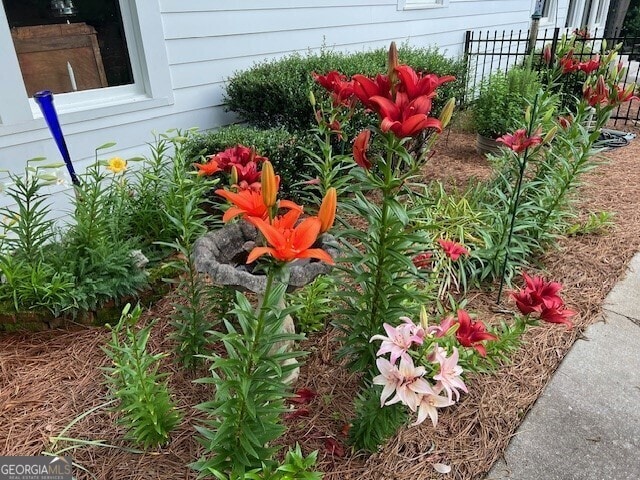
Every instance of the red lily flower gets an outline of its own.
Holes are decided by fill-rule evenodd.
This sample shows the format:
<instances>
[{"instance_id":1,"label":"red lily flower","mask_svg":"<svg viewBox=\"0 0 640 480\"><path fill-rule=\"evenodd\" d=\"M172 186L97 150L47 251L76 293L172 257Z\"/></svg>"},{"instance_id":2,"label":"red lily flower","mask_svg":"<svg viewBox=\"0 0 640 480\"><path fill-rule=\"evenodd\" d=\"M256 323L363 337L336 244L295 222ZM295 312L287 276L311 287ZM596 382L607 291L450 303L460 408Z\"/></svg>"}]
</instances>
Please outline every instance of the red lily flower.
<instances>
[{"instance_id":1,"label":"red lily flower","mask_svg":"<svg viewBox=\"0 0 640 480\"><path fill-rule=\"evenodd\" d=\"M497 142L500 142L518 154L524 151L528 148L542 143L542 139L539 131L535 132L531 137L527 136L527 132L525 128L517 130L514 134L506 134L496 139Z\"/></svg>"},{"instance_id":2,"label":"red lily flower","mask_svg":"<svg viewBox=\"0 0 640 480\"><path fill-rule=\"evenodd\" d=\"M562 74L567 74L573 72L578 71L579 62L573 57L573 50L571 50L560 59L559 63L562 69Z\"/></svg>"},{"instance_id":3,"label":"red lily flower","mask_svg":"<svg viewBox=\"0 0 640 480\"><path fill-rule=\"evenodd\" d=\"M241 145L237 145L227 149L212 156L207 157L216 161L221 169L222 169L230 173L232 166L246 165L250 162L260 163L267 158L257 155L254 149Z\"/></svg>"},{"instance_id":4,"label":"red lily flower","mask_svg":"<svg viewBox=\"0 0 640 480\"><path fill-rule=\"evenodd\" d=\"M416 135L428 128L434 128L439 134L442 130L441 123L437 118L427 117L431 109L431 99L424 95L410 101L405 93L397 92L395 102L380 96L375 96L370 98L371 104L382 120L380 129L384 132L392 131L399 138L411 137Z\"/></svg>"},{"instance_id":5,"label":"red lily flower","mask_svg":"<svg viewBox=\"0 0 640 480\"><path fill-rule=\"evenodd\" d=\"M586 62L582 62L578 63L577 70L582 71L588 75L592 73L597 70L600 66L600 55L596 55L596 56L592 58Z\"/></svg>"},{"instance_id":6,"label":"red lily flower","mask_svg":"<svg viewBox=\"0 0 640 480\"><path fill-rule=\"evenodd\" d=\"M192 164L198 171L197 176L210 176L222 170L221 169L218 164L215 160L209 160L206 164L196 163Z\"/></svg>"},{"instance_id":7,"label":"red lily flower","mask_svg":"<svg viewBox=\"0 0 640 480\"><path fill-rule=\"evenodd\" d=\"M460 256L469 254L469 251L465 247L458 243L450 240L442 239L438 239L438 242L445 253L452 261L457 261Z\"/></svg>"},{"instance_id":8,"label":"red lily flower","mask_svg":"<svg viewBox=\"0 0 640 480\"><path fill-rule=\"evenodd\" d=\"M423 96L430 98L436 97L436 89L445 83L455 80L455 76L447 76L439 77L434 74L418 75L413 68L407 65L401 65L395 68L399 79L398 91L405 92L410 100Z\"/></svg>"},{"instance_id":9,"label":"red lily flower","mask_svg":"<svg viewBox=\"0 0 640 480\"><path fill-rule=\"evenodd\" d=\"M595 107L608 104L610 100L610 91L602 74L597 78L595 89L591 84L587 83L583 86L583 98L587 101L590 106Z\"/></svg>"},{"instance_id":10,"label":"red lily flower","mask_svg":"<svg viewBox=\"0 0 640 480\"><path fill-rule=\"evenodd\" d=\"M239 164L235 165L236 170L237 174L237 179L238 183L245 182L249 185L251 185L259 181L262 173L258 169L256 161L250 161L245 165Z\"/></svg>"},{"instance_id":11,"label":"red lily flower","mask_svg":"<svg viewBox=\"0 0 640 480\"><path fill-rule=\"evenodd\" d=\"M545 64L548 66L551 64L552 57L551 46L552 45L548 44L544 46L542 58Z\"/></svg>"},{"instance_id":12,"label":"red lily flower","mask_svg":"<svg viewBox=\"0 0 640 480\"><path fill-rule=\"evenodd\" d=\"M616 91L614 92L612 105L618 105L625 102L635 100L640 100L640 98L633 94L636 86L632 84L623 89L619 85L615 85Z\"/></svg>"},{"instance_id":13,"label":"red lily flower","mask_svg":"<svg viewBox=\"0 0 640 480\"><path fill-rule=\"evenodd\" d=\"M565 308L564 302L560 298L556 298L551 302L545 303L540 313L540 319L546 322L552 323L563 324L567 325L567 329L571 329L573 325L569 318L575 315L576 312Z\"/></svg>"},{"instance_id":14,"label":"red lily flower","mask_svg":"<svg viewBox=\"0 0 640 480\"><path fill-rule=\"evenodd\" d=\"M497 336L486 331L485 325L480 321L472 321L470 317L466 311L461 309L457 312L459 327L456 333L456 337L462 346L474 348L482 357L486 356L486 348L481 342L488 340L497 340Z\"/></svg>"},{"instance_id":15,"label":"red lily flower","mask_svg":"<svg viewBox=\"0 0 640 480\"><path fill-rule=\"evenodd\" d=\"M560 127L564 130L565 130L569 129L574 120L573 116L570 114L568 115L559 117L558 119L558 123Z\"/></svg>"},{"instance_id":16,"label":"red lily flower","mask_svg":"<svg viewBox=\"0 0 640 480\"><path fill-rule=\"evenodd\" d=\"M371 135L371 130L365 129L359 133L354 141L353 148L353 154L354 160L357 165L367 170L371 168L372 164L367 158L366 154L369 147L369 143Z\"/></svg>"},{"instance_id":17,"label":"red lily flower","mask_svg":"<svg viewBox=\"0 0 640 480\"><path fill-rule=\"evenodd\" d=\"M294 228L286 228L290 225L271 225L261 218L253 217L247 217L248 221L258 228L265 238L270 247L255 247L248 256L247 263L251 263L264 255L269 255L283 262L290 262L297 259L306 258L314 258L333 265L335 260L325 251L318 248L310 248L316 241L320 232L321 222L318 218L311 217L304 220Z\"/></svg>"},{"instance_id":18,"label":"red lily flower","mask_svg":"<svg viewBox=\"0 0 640 480\"><path fill-rule=\"evenodd\" d=\"M354 85L352 81L347 81L345 76L334 70L324 75L319 75L312 71L312 76L315 81L331 93L332 99L334 106L349 104L354 94Z\"/></svg>"},{"instance_id":19,"label":"red lily flower","mask_svg":"<svg viewBox=\"0 0 640 480\"><path fill-rule=\"evenodd\" d=\"M288 399L291 402L302 405L310 403L318 394L313 390L305 387L299 389L295 392L295 396Z\"/></svg>"},{"instance_id":20,"label":"red lily flower","mask_svg":"<svg viewBox=\"0 0 640 480\"><path fill-rule=\"evenodd\" d=\"M241 215L246 218L255 217L263 219L268 218L268 210L264 203L261 191L257 191L252 189L244 190L237 192L231 192L223 189L219 189L214 192L223 197L233 204L223 215L223 222L227 222L237 216ZM288 200L281 200L278 207L293 210L297 210L302 211L302 207Z\"/></svg>"},{"instance_id":21,"label":"red lily flower","mask_svg":"<svg viewBox=\"0 0 640 480\"><path fill-rule=\"evenodd\" d=\"M525 281L526 286L519 291L511 294L514 299L519 310L525 315L535 312L540 313L546 304L555 304L558 300L562 302L558 294L562 287L560 283L556 282L547 282L543 277L539 276L530 277L527 273L523 272L522 275Z\"/></svg>"},{"instance_id":22,"label":"red lily flower","mask_svg":"<svg viewBox=\"0 0 640 480\"><path fill-rule=\"evenodd\" d=\"M352 78L353 82L354 94L366 107L373 108L370 99L375 96L379 96L391 99L391 83L387 75L378 74L373 80L363 75L354 75Z\"/></svg>"}]
</instances>

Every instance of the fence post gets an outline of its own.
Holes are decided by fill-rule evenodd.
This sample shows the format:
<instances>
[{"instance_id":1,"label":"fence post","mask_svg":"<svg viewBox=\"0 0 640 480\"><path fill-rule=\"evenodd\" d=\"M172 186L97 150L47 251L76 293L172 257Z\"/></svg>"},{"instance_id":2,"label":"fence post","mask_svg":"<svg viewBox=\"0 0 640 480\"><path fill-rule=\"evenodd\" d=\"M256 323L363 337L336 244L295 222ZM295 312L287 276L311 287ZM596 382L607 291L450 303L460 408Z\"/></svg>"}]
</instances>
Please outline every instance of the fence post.
<instances>
[{"instance_id":1,"label":"fence post","mask_svg":"<svg viewBox=\"0 0 640 480\"><path fill-rule=\"evenodd\" d=\"M537 0L534 11L531 17L531 24L530 31L529 40L526 51L526 55L529 55L534 49L537 38L540 18L542 17L543 0Z\"/></svg>"}]
</instances>

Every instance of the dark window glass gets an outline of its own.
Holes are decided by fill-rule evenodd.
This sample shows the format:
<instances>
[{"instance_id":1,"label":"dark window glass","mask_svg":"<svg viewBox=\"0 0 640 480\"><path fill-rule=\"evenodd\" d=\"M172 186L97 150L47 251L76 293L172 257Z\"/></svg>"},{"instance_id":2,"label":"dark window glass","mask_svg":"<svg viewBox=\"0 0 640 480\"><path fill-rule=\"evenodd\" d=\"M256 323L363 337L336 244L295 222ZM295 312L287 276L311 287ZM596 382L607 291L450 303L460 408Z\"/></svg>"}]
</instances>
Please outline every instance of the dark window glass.
<instances>
[{"instance_id":1,"label":"dark window glass","mask_svg":"<svg viewBox=\"0 0 640 480\"><path fill-rule=\"evenodd\" d=\"M40 90L50 90L56 93L61 93L129 84L133 83L133 79L120 8L118 0L2 0L7 17L23 77L29 96Z\"/></svg>"}]
</instances>

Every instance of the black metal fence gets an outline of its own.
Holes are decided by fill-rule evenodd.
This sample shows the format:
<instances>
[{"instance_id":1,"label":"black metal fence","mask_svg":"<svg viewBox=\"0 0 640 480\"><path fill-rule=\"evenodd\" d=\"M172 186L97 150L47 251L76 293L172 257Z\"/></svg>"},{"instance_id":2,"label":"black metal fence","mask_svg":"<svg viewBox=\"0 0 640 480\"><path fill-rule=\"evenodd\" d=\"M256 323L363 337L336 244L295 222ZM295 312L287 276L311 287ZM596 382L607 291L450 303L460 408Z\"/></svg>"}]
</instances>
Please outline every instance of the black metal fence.
<instances>
[{"instance_id":1,"label":"black metal fence","mask_svg":"<svg viewBox=\"0 0 640 480\"><path fill-rule=\"evenodd\" d=\"M465 102L470 102L478 92L481 82L494 72L500 71L505 72L517 65L523 65L529 54L533 56L532 66L543 65L541 58L544 46L549 45L554 55L563 35L576 35L574 57L582 61L593 53L600 52L605 38L608 48L622 42L620 60L627 69L623 83L627 85L638 82L640 75L640 38L617 34L605 37L599 30L580 35L565 29L555 28L539 30L536 40L531 41L529 30L507 31L467 31L465 39L465 56L467 63L467 85ZM612 114L612 119L617 123L640 125L640 102L634 100L618 107Z\"/></svg>"}]
</instances>

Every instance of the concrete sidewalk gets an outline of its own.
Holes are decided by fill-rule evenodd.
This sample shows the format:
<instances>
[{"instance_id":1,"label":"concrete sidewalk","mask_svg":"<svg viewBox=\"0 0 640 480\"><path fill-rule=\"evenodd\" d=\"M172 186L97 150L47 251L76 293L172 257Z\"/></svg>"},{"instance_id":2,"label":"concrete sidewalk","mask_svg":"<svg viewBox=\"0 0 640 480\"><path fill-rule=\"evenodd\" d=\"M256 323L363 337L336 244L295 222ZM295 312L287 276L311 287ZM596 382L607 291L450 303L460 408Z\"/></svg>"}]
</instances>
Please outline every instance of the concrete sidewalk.
<instances>
[{"instance_id":1,"label":"concrete sidewalk","mask_svg":"<svg viewBox=\"0 0 640 480\"><path fill-rule=\"evenodd\" d=\"M585 340L576 341L546 388L513 437L502 459L494 465L485 480L640 480L640 252L632 259L625 277L608 295L603 306L603 321L590 326L585 332Z\"/></svg>"}]
</instances>

